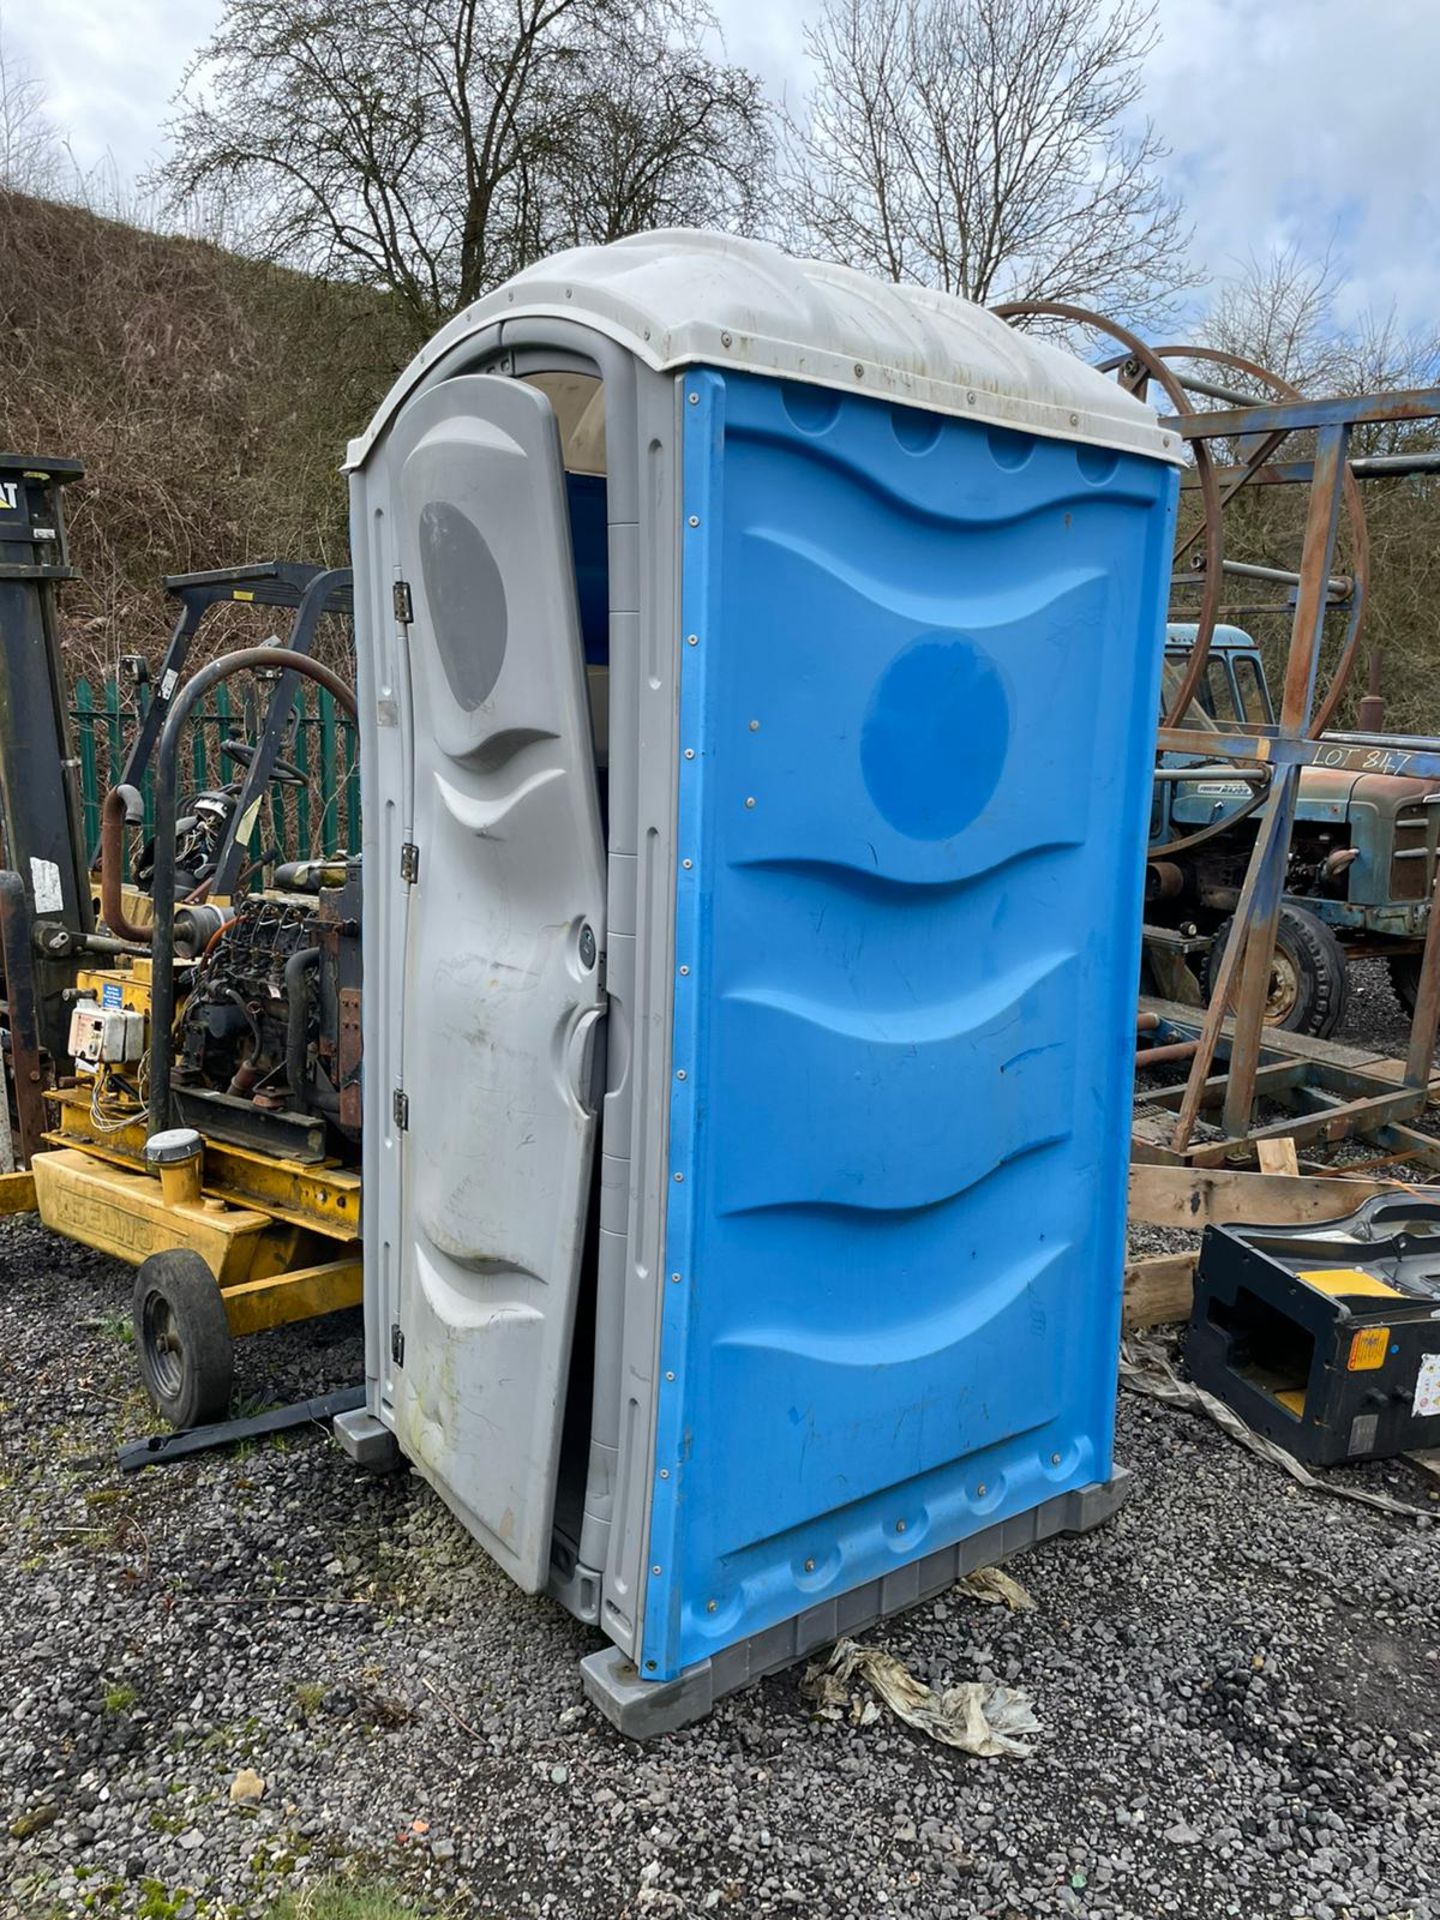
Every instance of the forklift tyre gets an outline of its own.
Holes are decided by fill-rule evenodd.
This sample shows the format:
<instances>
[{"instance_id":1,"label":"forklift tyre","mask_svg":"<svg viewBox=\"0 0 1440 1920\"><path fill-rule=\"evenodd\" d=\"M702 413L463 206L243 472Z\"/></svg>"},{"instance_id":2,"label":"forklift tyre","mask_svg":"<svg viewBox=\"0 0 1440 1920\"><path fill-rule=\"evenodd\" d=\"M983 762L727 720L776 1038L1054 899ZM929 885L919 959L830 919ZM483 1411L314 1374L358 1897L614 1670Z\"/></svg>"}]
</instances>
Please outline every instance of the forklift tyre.
<instances>
[{"instance_id":1,"label":"forklift tyre","mask_svg":"<svg viewBox=\"0 0 1440 1920\"><path fill-rule=\"evenodd\" d=\"M178 1430L222 1419L228 1412L233 1380L233 1342L220 1288L202 1258L190 1249L157 1251L139 1266L132 1299L133 1326L142 1379L156 1410Z\"/></svg>"},{"instance_id":2,"label":"forklift tyre","mask_svg":"<svg viewBox=\"0 0 1440 1920\"><path fill-rule=\"evenodd\" d=\"M1333 1034L1344 1018L1349 993L1344 952L1330 927L1306 910L1288 904L1281 907L1276 933L1275 955L1265 1013L1265 1025L1324 1039ZM1213 943L1205 955L1203 985L1208 1003L1233 922L1229 918L1217 929Z\"/></svg>"},{"instance_id":3,"label":"forklift tyre","mask_svg":"<svg viewBox=\"0 0 1440 1920\"><path fill-rule=\"evenodd\" d=\"M1387 965L1391 986L1396 998L1407 1017L1413 1018L1418 992L1421 963L1421 956L1417 954L1405 954L1388 957Z\"/></svg>"}]
</instances>

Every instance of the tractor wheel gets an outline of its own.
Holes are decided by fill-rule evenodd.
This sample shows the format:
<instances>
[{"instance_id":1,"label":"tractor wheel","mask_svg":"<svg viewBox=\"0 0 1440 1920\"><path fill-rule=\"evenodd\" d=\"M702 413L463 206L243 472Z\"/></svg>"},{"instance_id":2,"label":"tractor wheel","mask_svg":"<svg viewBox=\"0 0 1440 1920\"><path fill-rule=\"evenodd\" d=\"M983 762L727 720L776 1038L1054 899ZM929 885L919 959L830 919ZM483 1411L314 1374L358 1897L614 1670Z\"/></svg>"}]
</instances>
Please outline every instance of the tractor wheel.
<instances>
[{"instance_id":1,"label":"tractor wheel","mask_svg":"<svg viewBox=\"0 0 1440 1920\"><path fill-rule=\"evenodd\" d=\"M158 1412L176 1428L186 1428L223 1418L229 1409L233 1375L232 1337L220 1288L209 1269L197 1253L184 1248L162 1251L148 1257L137 1271L132 1304L134 1332L143 1383Z\"/></svg>"},{"instance_id":2,"label":"tractor wheel","mask_svg":"<svg viewBox=\"0 0 1440 1920\"><path fill-rule=\"evenodd\" d=\"M1265 1014L1265 1025L1325 1039L1335 1032L1344 1018L1348 992L1345 956L1331 928L1306 910L1287 904L1280 911ZM1233 921L1225 920L1205 957L1203 985L1209 1001Z\"/></svg>"},{"instance_id":3,"label":"tractor wheel","mask_svg":"<svg viewBox=\"0 0 1440 1920\"><path fill-rule=\"evenodd\" d=\"M1396 998L1407 1017L1413 1018L1418 992L1422 956L1417 953L1391 956L1387 961L1387 965L1391 986Z\"/></svg>"}]
</instances>

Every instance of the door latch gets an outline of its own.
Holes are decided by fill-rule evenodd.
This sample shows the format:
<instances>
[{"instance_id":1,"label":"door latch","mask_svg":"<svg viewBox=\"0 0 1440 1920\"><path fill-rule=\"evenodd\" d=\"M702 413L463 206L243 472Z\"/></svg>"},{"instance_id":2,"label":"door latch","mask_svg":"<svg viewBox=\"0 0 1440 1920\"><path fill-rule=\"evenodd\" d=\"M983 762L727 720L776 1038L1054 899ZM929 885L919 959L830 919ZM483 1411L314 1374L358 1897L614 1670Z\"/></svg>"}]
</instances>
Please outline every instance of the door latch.
<instances>
[{"instance_id":1,"label":"door latch","mask_svg":"<svg viewBox=\"0 0 1440 1920\"><path fill-rule=\"evenodd\" d=\"M398 1131L408 1131L409 1119L409 1102L408 1093L397 1087L393 1094L392 1106L393 1122Z\"/></svg>"},{"instance_id":2,"label":"door latch","mask_svg":"<svg viewBox=\"0 0 1440 1920\"><path fill-rule=\"evenodd\" d=\"M414 885L418 880L420 860L420 851L418 845L412 842L404 842L400 849L399 871L402 882L408 885Z\"/></svg>"},{"instance_id":3,"label":"door latch","mask_svg":"<svg viewBox=\"0 0 1440 1920\"><path fill-rule=\"evenodd\" d=\"M413 622L413 605L410 585L405 580L398 580L393 583L392 594L393 613L396 621L407 626Z\"/></svg>"},{"instance_id":4,"label":"door latch","mask_svg":"<svg viewBox=\"0 0 1440 1920\"><path fill-rule=\"evenodd\" d=\"M390 1329L390 1351L392 1362L397 1366L403 1367L405 1350L405 1336L399 1323L393 1323Z\"/></svg>"}]
</instances>

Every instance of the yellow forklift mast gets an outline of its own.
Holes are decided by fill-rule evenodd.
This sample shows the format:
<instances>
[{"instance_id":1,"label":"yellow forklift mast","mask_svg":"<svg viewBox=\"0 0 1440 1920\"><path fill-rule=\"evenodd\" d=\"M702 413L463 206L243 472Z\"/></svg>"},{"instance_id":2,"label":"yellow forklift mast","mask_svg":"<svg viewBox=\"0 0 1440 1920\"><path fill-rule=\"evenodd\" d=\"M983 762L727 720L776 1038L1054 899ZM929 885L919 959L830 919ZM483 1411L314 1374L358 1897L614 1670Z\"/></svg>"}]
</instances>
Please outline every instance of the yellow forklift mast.
<instances>
[{"instance_id":1,"label":"yellow forklift mast","mask_svg":"<svg viewBox=\"0 0 1440 1920\"><path fill-rule=\"evenodd\" d=\"M141 1375L158 1410L177 1427L219 1419L230 1405L234 1338L361 1303L359 857L264 862L269 887L245 890L258 861L252 843L269 783L303 778L279 753L300 678L318 680L353 717L353 695L335 673L308 658L320 615L349 612L349 573L273 564L171 581L183 609L149 707L103 809L107 832L91 860L83 855L55 619L55 585L67 577L58 486L79 476L75 463L31 461L12 526L0 515L0 680L37 710L0 710L0 786L7 870L0 873L0 956L5 978L6 1125L0 1144L0 1214L34 1209L54 1231L136 1267L133 1315ZM242 671L271 688L257 739L221 741L238 777L180 803L181 736L208 691ZM187 681L180 674L202 613L227 598L293 607L290 642L223 655ZM128 887L122 868L126 824L140 819L138 786L152 760L157 784L155 841L135 860L149 891Z\"/></svg>"}]
</instances>

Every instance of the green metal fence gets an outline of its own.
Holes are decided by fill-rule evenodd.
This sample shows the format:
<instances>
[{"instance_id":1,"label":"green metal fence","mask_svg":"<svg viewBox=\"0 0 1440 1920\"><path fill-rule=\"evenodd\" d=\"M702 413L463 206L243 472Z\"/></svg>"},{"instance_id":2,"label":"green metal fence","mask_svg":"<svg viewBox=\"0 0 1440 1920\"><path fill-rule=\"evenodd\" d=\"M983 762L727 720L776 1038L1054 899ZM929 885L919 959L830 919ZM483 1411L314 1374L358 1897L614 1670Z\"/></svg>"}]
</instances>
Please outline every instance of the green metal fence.
<instances>
[{"instance_id":1,"label":"green metal fence","mask_svg":"<svg viewBox=\"0 0 1440 1920\"><path fill-rule=\"evenodd\" d=\"M307 777L303 786L271 784L271 832L265 837L288 859L332 855L343 850L358 851L360 843L360 793L355 731L328 691L311 685L297 690L293 723L279 753ZM79 769L86 847L98 846L102 797L123 769L126 751L149 704L149 689L143 684L123 692L118 679L110 678L98 690L85 678L76 683L71 714ZM220 742L227 737L254 739L260 715L254 690L247 687L237 698L223 681L190 723L190 751L183 758L182 795L222 786L244 773L238 762L221 755ZM146 835L154 832L153 768L142 781ZM259 872L252 876L251 886L262 884Z\"/></svg>"}]
</instances>

